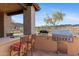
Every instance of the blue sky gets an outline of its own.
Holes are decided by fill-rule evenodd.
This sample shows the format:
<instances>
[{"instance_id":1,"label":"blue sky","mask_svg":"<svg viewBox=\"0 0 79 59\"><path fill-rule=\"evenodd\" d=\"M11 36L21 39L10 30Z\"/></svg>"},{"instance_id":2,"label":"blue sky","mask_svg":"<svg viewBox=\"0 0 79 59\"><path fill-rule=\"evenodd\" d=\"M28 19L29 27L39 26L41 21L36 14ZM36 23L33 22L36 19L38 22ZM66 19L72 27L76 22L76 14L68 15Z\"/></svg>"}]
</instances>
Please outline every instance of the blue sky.
<instances>
[{"instance_id":1,"label":"blue sky","mask_svg":"<svg viewBox=\"0 0 79 59\"><path fill-rule=\"evenodd\" d=\"M41 9L39 10L41 11L36 12L36 15L35 20L36 18L35 25L38 26L43 26L45 24L44 21L45 14L48 13L50 15L54 13L57 9L61 10L66 14L63 21L62 21L58 24L79 24L79 4L77 3L40 3L39 5ZM16 16L12 16L12 19L14 22L23 23L23 16L24 15L20 14Z\"/></svg>"}]
</instances>

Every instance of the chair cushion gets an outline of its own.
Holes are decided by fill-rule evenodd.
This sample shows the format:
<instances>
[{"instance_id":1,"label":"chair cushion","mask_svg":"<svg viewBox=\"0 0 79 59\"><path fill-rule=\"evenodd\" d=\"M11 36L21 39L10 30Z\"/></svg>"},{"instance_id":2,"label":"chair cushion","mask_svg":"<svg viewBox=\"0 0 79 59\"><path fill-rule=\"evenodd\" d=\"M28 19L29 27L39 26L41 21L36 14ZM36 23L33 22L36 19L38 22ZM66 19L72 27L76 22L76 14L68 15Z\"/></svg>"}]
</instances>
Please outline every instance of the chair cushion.
<instances>
[{"instance_id":1,"label":"chair cushion","mask_svg":"<svg viewBox=\"0 0 79 59\"><path fill-rule=\"evenodd\" d=\"M19 51L20 49L20 44L21 44L22 49L24 47L26 46L23 44L22 44L19 42L15 43L14 44L10 46L10 50L11 49L15 51Z\"/></svg>"}]
</instances>

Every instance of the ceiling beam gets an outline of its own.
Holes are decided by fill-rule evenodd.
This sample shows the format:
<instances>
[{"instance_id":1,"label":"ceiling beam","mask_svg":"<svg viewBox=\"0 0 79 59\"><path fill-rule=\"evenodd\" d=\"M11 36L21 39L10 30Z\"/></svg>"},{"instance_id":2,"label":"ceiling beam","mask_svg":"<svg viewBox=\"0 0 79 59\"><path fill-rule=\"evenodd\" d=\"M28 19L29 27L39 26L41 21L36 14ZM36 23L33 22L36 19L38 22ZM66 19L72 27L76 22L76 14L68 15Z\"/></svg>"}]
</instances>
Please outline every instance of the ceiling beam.
<instances>
[{"instance_id":1,"label":"ceiling beam","mask_svg":"<svg viewBox=\"0 0 79 59\"><path fill-rule=\"evenodd\" d=\"M18 10L20 11L8 12L7 15L9 16L13 15L22 14L23 12L23 10Z\"/></svg>"},{"instance_id":2,"label":"ceiling beam","mask_svg":"<svg viewBox=\"0 0 79 59\"><path fill-rule=\"evenodd\" d=\"M22 8L26 10L27 8L27 6L23 3L18 3L18 6L19 4Z\"/></svg>"},{"instance_id":3,"label":"ceiling beam","mask_svg":"<svg viewBox=\"0 0 79 59\"><path fill-rule=\"evenodd\" d=\"M8 16L13 15L22 14L24 9L26 10L27 8L27 6L34 6L35 10L38 11L40 10L40 8L38 4L34 3L18 3L18 5L20 5L22 9L23 10L20 10L12 12L7 12L7 14Z\"/></svg>"}]
</instances>

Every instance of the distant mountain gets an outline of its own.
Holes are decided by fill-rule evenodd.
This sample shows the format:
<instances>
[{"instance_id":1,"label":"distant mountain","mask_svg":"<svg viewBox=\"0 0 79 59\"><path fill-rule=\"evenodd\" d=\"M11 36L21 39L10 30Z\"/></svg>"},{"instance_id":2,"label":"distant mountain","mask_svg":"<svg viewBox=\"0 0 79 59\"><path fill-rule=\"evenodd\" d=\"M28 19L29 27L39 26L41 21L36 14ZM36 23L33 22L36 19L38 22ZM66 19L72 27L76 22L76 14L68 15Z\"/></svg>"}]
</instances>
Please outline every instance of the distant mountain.
<instances>
[{"instance_id":1,"label":"distant mountain","mask_svg":"<svg viewBox=\"0 0 79 59\"><path fill-rule=\"evenodd\" d=\"M79 26L79 24L75 24L74 26Z\"/></svg>"},{"instance_id":2,"label":"distant mountain","mask_svg":"<svg viewBox=\"0 0 79 59\"><path fill-rule=\"evenodd\" d=\"M14 26L19 27L23 27L23 24L21 23L12 23Z\"/></svg>"},{"instance_id":3,"label":"distant mountain","mask_svg":"<svg viewBox=\"0 0 79 59\"><path fill-rule=\"evenodd\" d=\"M79 24L73 24L75 25L69 24L63 24L59 25L54 25L57 26L79 26ZM35 26L38 27L46 27L44 26ZM53 26L49 26L47 27L51 27Z\"/></svg>"},{"instance_id":4,"label":"distant mountain","mask_svg":"<svg viewBox=\"0 0 79 59\"><path fill-rule=\"evenodd\" d=\"M16 23L12 22L13 26L19 27L23 27L23 24L21 23ZM79 24L71 25L73 24L66 24L64 25L55 25L58 26L79 26ZM46 27L44 26L35 26L38 27Z\"/></svg>"}]
</instances>

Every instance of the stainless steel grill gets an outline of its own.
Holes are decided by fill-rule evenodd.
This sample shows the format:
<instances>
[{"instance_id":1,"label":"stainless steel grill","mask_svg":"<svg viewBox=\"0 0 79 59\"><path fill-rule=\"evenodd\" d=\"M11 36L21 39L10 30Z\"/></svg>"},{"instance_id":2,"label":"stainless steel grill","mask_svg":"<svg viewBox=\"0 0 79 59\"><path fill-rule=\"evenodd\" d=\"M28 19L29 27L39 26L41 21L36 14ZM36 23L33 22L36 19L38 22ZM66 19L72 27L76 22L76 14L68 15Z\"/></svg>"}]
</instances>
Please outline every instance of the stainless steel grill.
<instances>
[{"instance_id":1,"label":"stainless steel grill","mask_svg":"<svg viewBox=\"0 0 79 59\"><path fill-rule=\"evenodd\" d=\"M52 32L52 36L53 40L58 41L62 40L67 41L73 41L73 35L72 31L68 30L55 30Z\"/></svg>"}]
</instances>

